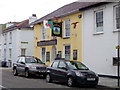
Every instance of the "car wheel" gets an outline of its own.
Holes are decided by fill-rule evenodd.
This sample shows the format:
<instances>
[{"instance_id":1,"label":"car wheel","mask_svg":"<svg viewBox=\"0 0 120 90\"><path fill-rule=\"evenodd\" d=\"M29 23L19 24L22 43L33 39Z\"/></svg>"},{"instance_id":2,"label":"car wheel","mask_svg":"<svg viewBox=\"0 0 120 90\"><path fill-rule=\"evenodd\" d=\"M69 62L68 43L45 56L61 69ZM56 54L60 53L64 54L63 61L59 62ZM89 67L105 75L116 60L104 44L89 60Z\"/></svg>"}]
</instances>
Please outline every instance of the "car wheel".
<instances>
[{"instance_id":1,"label":"car wheel","mask_svg":"<svg viewBox=\"0 0 120 90\"><path fill-rule=\"evenodd\" d=\"M25 70L25 76L26 78L30 77L29 70Z\"/></svg>"},{"instance_id":2,"label":"car wheel","mask_svg":"<svg viewBox=\"0 0 120 90\"><path fill-rule=\"evenodd\" d=\"M46 82L51 83L49 82L53 82L52 81L50 74L47 74L46 77Z\"/></svg>"},{"instance_id":3,"label":"car wheel","mask_svg":"<svg viewBox=\"0 0 120 90\"><path fill-rule=\"evenodd\" d=\"M15 67L13 70L13 75L16 76L18 75L17 69Z\"/></svg>"},{"instance_id":4,"label":"car wheel","mask_svg":"<svg viewBox=\"0 0 120 90\"><path fill-rule=\"evenodd\" d=\"M74 86L74 81L72 77L68 77L67 81L67 85L70 87Z\"/></svg>"}]
</instances>

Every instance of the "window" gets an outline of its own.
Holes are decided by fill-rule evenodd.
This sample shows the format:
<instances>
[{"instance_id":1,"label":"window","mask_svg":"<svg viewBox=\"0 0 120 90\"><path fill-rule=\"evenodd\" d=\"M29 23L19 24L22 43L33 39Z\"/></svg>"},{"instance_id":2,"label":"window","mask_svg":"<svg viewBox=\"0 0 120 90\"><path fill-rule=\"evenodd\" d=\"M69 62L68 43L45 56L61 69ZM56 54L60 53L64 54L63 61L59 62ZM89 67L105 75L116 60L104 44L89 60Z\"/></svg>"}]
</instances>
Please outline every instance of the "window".
<instances>
[{"instance_id":1,"label":"window","mask_svg":"<svg viewBox=\"0 0 120 90\"><path fill-rule=\"evenodd\" d=\"M12 51L13 50L9 49L9 56L10 60L12 56Z\"/></svg>"},{"instance_id":2,"label":"window","mask_svg":"<svg viewBox=\"0 0 120 90\"><path fill-rule=\"evenodd\" d=\"M7 34L5 32L4 37L4 45L8 44L7 43Z\"/></svg>"},{"instance_id":3,"label":"window","mask_svg":"<svg viewBox=\"0 0 120 90\"><path fill-rule=\"evenodd\" d=\"M61 68L63 67L66 68L66 64L64 62L60 62L58 67Z\"/></svg>"},{"instance_id":4,"label":"window","mask_svg":"<svg viewBox=\"0 0 120 90\"><path fill-rule=\"evenodd\" d=\"M46 49L43 47L41 47L41 54L40 54L42 62L45 62L45 55Z\"/></svg>"},{"instance_id":5,"label":"window","mask_svg":"<svg viewBox=\"0 0 120 90\"><path fill-rule=\"evenodd\" d=\"M70 37L70 19L65 19L64 22L64 37Z\"/></svg>"},{"instance_id":6,"label":"window","mask_svg":"<svg viewBox=\"0 0 120 90\"><path fill-rule=\"evenodd\" d=\"M54 61L56 62L53 62L52 67L57 68L59 62L58 61Z\"/></svg>"},{"instance_id":7,"label":"window","mask_svg":"<svg viewBox=\"0 0 120 90\"><path fill-rule=\"evenodd\" d=\"M12 32L10 32L10 39L9 44L13 43L12 42Z\"/></svg>"},{"instance_id":8,"label":"window","mask_svg":"<svg viewBox=\"0 0 120 90\"><path fill-rule=\"evenodd\" d=\"M41 40L45 40L45 31L46 33L44 26L41 26Z\"/></svg>"},{"instance_id":9,"label":"window","mask_svg":"<svg viewBox=\"0 0 120 90\"><path fill-rule=\"evenodd\" d=\"M70 60L70 45L66 45L64 46L65 54L65 60Z\"/></svg>"},{"instance_id":10,"label":"window","mask_svg":"<svg viewBox=\"0 0 120 90\"><path fill-rule=\"evenodd\" d=\"M25 56L26 54L26 49L21 49L21 57L22 55Z\"/></svg>"},{"instance_id":11,"label":"window","mask_svg":"<svg viewBox=\"0 0 120 90\"><path fill-rule=\"evenodd\" d=\"M50 52L46 52L46 62L49 61L50 61Z\"/></svg>"},{"instance_id":12,"label":"window","mask_svg":"<svg viewBox=\"0 0 120 90\"><path fill-rule=\"evenodd\" d=\"M119 30L120 28L120 4L119 6L115 6L114 8L114 12L115 24L115 30Z\"/></svg>"},{"instance_id":13,"label":"window","mask_svg":"<svg viewBox=\"0 0 120 90\"><path fill-rule=\"evenodd\" d=\"M103 10L99 10L101 11L96 11L95 14L95 21L96 33L101 32L103 32Z\"/></svg>"},{"instance_id":14,"label":"window","mask_svg":"<svg viewBox=\"0 0 120 90\"><path fill-rule=\"evenodd\" d=\"M6 61L6 49L4 49L4 61Z\"/></svg>"}]
</instances>

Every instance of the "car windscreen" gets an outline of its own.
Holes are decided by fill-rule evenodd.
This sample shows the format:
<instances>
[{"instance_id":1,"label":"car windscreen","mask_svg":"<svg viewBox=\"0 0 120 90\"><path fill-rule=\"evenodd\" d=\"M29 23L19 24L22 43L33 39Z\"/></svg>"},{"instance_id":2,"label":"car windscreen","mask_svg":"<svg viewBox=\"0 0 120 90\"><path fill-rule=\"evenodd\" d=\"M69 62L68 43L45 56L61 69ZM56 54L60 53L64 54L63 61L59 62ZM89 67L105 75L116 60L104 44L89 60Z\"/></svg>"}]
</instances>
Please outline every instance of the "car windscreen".
<instances>
[{"instance_id":1,"label":"car windscreen","mask_svg":"<svg viewBox=\"0 0 120 90\"><path fill-rule=\"evenodd\" d=\"M69 68L71 69L78 70L89 70L85 65L80 62L71 61L67 61L69 62L65 62L67 63Z\"/></svg>"},{"instance_id":2,"label":"car windscreen","mask_svg":"<svg viewBox=\"0 0 120 90\"><path fill-rule=\"evenodd\" d=\"M26 59L26 63L38 63L43 64L41 60L40 59L32 58L26 58L25 61Z\"/></svg>"}]
</instances>

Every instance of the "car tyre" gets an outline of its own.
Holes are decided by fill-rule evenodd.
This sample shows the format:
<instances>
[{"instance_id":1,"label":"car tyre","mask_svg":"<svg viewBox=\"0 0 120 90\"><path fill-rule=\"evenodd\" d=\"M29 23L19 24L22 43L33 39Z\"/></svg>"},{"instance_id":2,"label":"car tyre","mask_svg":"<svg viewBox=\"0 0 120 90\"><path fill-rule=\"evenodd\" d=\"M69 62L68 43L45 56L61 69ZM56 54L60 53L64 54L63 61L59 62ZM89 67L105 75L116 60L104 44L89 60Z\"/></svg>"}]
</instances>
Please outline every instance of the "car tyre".
<instances>
[{"instance_id":1,"label":"car tyre","mask_svg":"<svg viewBox=\"0 0 120 90\"><path fill-rule=\"evenodd\" d=\"M15 67L13 70L13 75L16 76L18 75L17 69Z\"/></svg>"},{"instance_id":2,"label":"car tyre","mask_svg":"<svg viewBox=\"0 0 120 90\"><path fill-rule=\"evenodd\" d=\"M25 77L27 78L31 77L30 76L29 70L25 70Z\"/></svg>"},{"instance_id":3,"label":"car tyre","mask_svg":"<svg viewBox=\"0 0 120 90\"><path fill-rule=\"evenodd\" d=\"M50 74L47 74L46 77L46 82L51 83L52 81Z\"/></svg>"},{"instance_id":4,"label":"car tyre","mask_svg":"<svg viewBox=\"0 0 120 90\"><path fill-rule=\"evenodd\" d=\"M70 87L73 87L75 83L74 82L73 78L72 77L68 77L67 81L67 85Z\"/></svg>"}]
</instances>

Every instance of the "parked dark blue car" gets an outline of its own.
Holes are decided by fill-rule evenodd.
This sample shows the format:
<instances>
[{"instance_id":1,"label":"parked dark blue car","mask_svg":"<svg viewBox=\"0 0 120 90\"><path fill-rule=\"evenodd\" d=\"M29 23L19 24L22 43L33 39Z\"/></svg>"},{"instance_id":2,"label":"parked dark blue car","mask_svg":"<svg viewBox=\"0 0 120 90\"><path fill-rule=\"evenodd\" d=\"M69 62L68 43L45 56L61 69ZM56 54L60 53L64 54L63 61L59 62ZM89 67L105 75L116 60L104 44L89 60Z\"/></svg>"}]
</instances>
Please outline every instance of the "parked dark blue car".
<instances>
[{"instance_id":1,"label":"parked dark blue car","mask_svg":"<svg viewBox=\"0 0 120 90\"><path fill-rule=\"evenodd\" d=\"M49 83L53 81L66 82L68 86L71 86L69 87L76 85L76 84L81 85L85 85L96 86L98 83L98 75L92 71L88 69L85 65L80 62L76 61L60 60L54 60L47 68L47 69L46 81Z\"/></svg>"}]
</instances>

